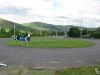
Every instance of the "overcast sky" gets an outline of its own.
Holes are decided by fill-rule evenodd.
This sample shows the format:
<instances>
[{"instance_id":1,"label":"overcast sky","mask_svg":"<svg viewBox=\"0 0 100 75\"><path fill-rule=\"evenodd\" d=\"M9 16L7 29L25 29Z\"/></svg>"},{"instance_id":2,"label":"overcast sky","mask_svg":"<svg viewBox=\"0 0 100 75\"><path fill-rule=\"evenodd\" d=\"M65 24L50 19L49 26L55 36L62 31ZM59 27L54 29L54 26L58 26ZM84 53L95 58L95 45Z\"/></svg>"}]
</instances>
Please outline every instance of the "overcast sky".
<instances>
[{"instance_id":1,"label":"overcast sky","mask_svg":"<svg viewBox=\"0 0 100 75\"><path fill-rule=\"evenodd\" d=\"M0 18L2 18L13 21L20 23L30 22L41 21L41 17L42 19L42 21L48 23L62 25L68 25L66 24L73 25L81 25L87 27L96 27L100 26L100 0L0 0ZM82 21L82 25L81 23Z\"/></svg>"}]
</instances>

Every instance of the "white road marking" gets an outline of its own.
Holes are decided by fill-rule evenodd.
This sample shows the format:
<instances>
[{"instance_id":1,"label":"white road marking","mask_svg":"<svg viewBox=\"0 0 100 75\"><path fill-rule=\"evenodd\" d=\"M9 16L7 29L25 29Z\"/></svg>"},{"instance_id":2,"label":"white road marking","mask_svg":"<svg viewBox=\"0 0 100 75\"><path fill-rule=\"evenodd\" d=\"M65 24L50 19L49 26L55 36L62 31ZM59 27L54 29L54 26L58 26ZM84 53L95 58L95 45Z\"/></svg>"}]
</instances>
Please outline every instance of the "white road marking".
<instances>
[{"instance_id":1,"label":"white road marking","mask_svg":"<svg viewBox=\"0 0 100 75\"><path fill-rule=\"evenodd\" d=\"M0 63L0 67L4 67L2 66L6 67L8 65L6 64L5 64L1 62Z\"/></svg>"},{"instance_id":2,"label":"white road marking","mask_svg":"<svg viewBox=\"0 0 100 75\"><path fill-rule=\"evenodd\" d=\"M95 61L100 62L100 60L98 59Z\"/></svg>"},{"instance_id":3,"label":"white road marking","mask_svg":"<svg viewBox=\"0 0 100 75\"><path fill-rule=\"evenodd\" d=\"M57 64L61 62L53 61L48 62L50 63Z\"/></svg>"},{"instance_id":4,"label":"white road marking","mask_svg":"<svg viewBox=\"0 0 100 75\"><path fill-rule=\"evenodd\" d=\"M74 62L81 63L86 62L84 61L76 61Z\"/></svg>"}]
</instances>

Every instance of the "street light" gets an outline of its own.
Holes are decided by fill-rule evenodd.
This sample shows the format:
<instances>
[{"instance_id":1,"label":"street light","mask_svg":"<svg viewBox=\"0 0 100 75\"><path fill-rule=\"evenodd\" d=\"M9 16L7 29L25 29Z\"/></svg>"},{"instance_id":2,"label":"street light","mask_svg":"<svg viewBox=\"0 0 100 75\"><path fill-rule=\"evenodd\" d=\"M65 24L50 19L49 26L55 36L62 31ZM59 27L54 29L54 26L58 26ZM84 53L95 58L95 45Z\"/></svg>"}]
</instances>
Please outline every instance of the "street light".
<instances>
[{"instance_id":1,"label":"street light","mask_svg":"<svg viewBox=\"0 0 100 75\"><path fill-rule=\"evenodd\" d=\"M69 14L67 19L68 23L68 32L70 28L69 29L70 23L70 16Z\"/></svg>"},{"instance_id":2,"label":"street light","mask_svg":"<svg viewBox=\"0 0 100 75\"><path fill-rule=\"evenodd\" d=\"M14 38L16 34L15 33L16 33L15 28L15 22L14 24Z\"/></svg>"},{"instance_id":3,"label":"street light","mask_svg":"<svg viewBox=\"0 0 100 75\"><path fill-rule=\"evenodd\" d=\"M16 34L16 33L15 29L16 31L16 27L14 21L13 24L14 25L13 28L14 32L13 33L14 38ZM15 21L14 15L13 18Z\"/></svg>"},{"instance_id":4,"label":"street light","mask_svg":"<svg viewBox=\"0 0 100 75\"><path fill-rule=\"evenodd\" d=\"M79 13L81 17L80 26L81 24L80 28L81 26L80 38L82 38L82 35L83 31L82 33L83 27L83 21L82 12L81 9Z\"/></svg>"},{"instance_id":5,"label":"street light","mask_svg":"<svg viewBox=\"0 0 100 75\"><path fill-rule=\"evenodd\" d=\"M41 27L40 32L40 36L42 36L42 15L41 17Z\"/></svg>"},{"instance_id":6,"label":"street light","mask_svg":"<svg viewBox=\"0 0 100 75\"><path fill-rule=\"evenodd\" d=\"M82 39L82 33L83 27L82 29L83 23L83 19L81 14L81 29L80 36Z\"/></svg>"}]
</instances>

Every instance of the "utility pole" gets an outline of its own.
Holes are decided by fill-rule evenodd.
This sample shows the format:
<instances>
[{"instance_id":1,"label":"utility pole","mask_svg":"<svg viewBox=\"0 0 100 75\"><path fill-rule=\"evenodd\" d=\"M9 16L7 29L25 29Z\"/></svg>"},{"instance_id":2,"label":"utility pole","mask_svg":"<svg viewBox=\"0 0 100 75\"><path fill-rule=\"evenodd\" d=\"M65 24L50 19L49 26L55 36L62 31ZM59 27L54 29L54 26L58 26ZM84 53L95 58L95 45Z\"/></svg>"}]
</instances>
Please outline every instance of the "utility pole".
<instances>
[{"instance_id":1,"label":"utility pole","mask_svg":"<svg viewBox=\"0 0 100 75\"><path fill-rule=\"evenodd\" d=\"M15 23L13 21L14 29L13 27L14 32L13 35L15 38L16 33L15 29L16 31L16 28ZM15 19L14 17L13 19Z\"/></svg>"},{"instance_id":2,"label":"utility pole","mask_svg":"<svg viewBox=\"0 0 100 75\"><path fill-rule=\"evenodd\" d=\"M40 32L40 36L42 36L42 15L41 17L41 27Z\"/></svg>"},{"instance_id":3,"label":"utility pole","mask_svg":"<svg viewBox=\"0 0 100 75\"><path fill-rule=\"evenodd\" d=\"M81 29L80 36L82 39L82 33L83 27L82 29L83 25L83 19L81 14Z\"/></svg>"},{"instance_id":4,"label":"utility pole","mask_svg":"<svg viewBox=\"0 0 100 75\"><path fill-rule=\"evenodd\" d=\"M68 32L70 28L69 29L70 23L70 16L69 14L67 19L68 23Z\"/></svg>"},{"instance_id":5,"label":"utility pole","mask_svg":"<svg viewBox=\"0 0 100 75\"><path fill-rule=\"evenodd\" d=\"M66 22L68 29L67 27L68 31L67 29L67 35L69 38L68 34L70 27L70 15L67 15L69 16L65 19L67 19L67 24Z\"/></svg>"},{"instance_id":6,"label":"utility pole","mask_svg":"<svg viewBox=\"0 0 100 75\"><path fill-rule=\"evenodd\" d=\"M14 25L14 38L15 36L15 23Z\"/></svg>"}]
</instances>

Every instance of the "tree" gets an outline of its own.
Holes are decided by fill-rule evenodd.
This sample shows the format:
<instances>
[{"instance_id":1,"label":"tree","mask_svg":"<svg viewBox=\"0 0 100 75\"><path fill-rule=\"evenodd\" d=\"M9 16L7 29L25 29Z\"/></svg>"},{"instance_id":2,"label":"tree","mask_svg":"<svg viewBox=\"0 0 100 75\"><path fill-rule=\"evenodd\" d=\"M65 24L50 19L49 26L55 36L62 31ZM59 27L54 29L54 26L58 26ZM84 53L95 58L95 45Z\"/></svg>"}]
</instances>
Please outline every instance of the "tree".
<instances>
[{"instance_id":1,"label":"tree","mask_svg":"<svg viewBox=\"0 0 100 75\"><path fill-rule=\"evenodd\" d=\"M67 34L70 36L68 37L80 37L80 32L81 32L79 28L77 27L71 27Z\"/></svg>"},{"instance_id":2,"label":"tree","mask_svg":"<svg viewBox=\"0 0 100 75\"><path fill-rule=\"evenodd\" d=\"M50 29L49 33L50 31L50 36L52 36L56 35L56 32L55 31L51 31Z\"/></svg>"},{"instance_id":3,"label":"tree","mask_svg":"<svg viewBox=\"0 0 100 75\"><path fill-rule=\"evenodd\" d=\"M0 33L4 34L6 32L4 28L1 28Z\"/></svg>"},{"instance_id":4,"label":"tree","mask_svg":"<svg viewBox=\"0 0 100 75\"><path fill-rule=\"evenodd\" d=\"M40 36L40 31L38 30L36 30L32 32L32 36Z\"/></svg>"},{"instance_id":5,"label":"tree","mask_svg":"<svg viewBox=\"0 0 100 75\"><path fill-rule=\"evenodd\" d=\"M62 31L58 30L57 35L58 33L58 37L59 36L65 35L64 31Z\"/></svg>"},{"instance_id":6,"label":"tree","mask_svg":"<svg viewBox=\"0 0 100 75\"><path fill-rule=\"evenodd\" d=\"M90 37L99 38L100 38L100 28L97 29L97 30L91 33Z\"/></svg>"},{"instance_id":7,"label":"tree","mask_svg":"<svg viewBox=\"0 0 100 75\"><path fill-rule=\"evenodd\" d=\"M88 31L89 32L86 28L82 30L82 35L88 35Z\"/></svg>"},{"instance_id":8,"label":"tree","mask_svg":"<svg viewBox=\"0 0 100 75\"><path fill-rule=\"evenodd\" d=\"M96 31L100 32L100 27L98 27Z\"/></svg>"},{"instance_id":9,"label":"tree","mask_svg":"<svg viewBox=\"0 0 100 75\"><path fill-rule=\"evenodd\" d=\"M6 30L3 28L1 28L0 33L0 38L2 38L9 37L8 31L7 33Z\"/></svg>"},{"instance_id":10,"label":"tree","mask_svg":"<svg viewBox=\"0 0 100 75\"><path fill-rule=\"evenodd\" d=\"M12 27L9 32L9 35L13 35L14 33L14 29Z\"/></svg>"}]
</instances>

